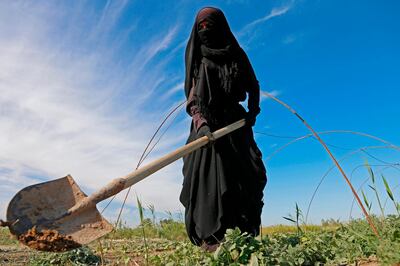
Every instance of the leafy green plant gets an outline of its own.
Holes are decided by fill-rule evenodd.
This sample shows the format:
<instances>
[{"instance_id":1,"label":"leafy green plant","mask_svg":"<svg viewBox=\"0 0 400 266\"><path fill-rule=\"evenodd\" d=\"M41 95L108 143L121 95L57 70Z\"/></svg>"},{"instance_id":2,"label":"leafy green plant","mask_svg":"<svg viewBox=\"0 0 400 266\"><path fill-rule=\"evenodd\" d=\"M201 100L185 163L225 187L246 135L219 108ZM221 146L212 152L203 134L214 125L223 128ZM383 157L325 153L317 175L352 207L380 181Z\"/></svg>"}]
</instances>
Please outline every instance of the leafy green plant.
<instances>
[{"instance_id":1,"label":"leafy green plant","mask_svg":"<svg viewBox=\"0 0 400 266\"><path fill-rule=\"evenodd\" d=\"M101 265L101 258L93 253L91 249L87 247L80 247L82 248L75 249L68 252L62 253L39 253L32 258L29 263L29 264L33 266L62 265L72 265L76 266L95 265Z\"/></svg>"},{"instance_id":2,"label":"leafy green plant","mask_svg":"<svg viewBox=\"0 0 400 266\"><path fill-rule=\"evenodd\" d=\"M300 235L296 227L296 232L270 234L263 237L252 237L245 233L241 233L239 229L228 229L224 239L217 251L212 254L206 252L188 242L178 242L173 252L161 254L151 257L150 261L156 265L320 265L324 264L337 265L358 264L362 261L374 260L386 265L392 265L400 262L399 254L400 240L400 217L394 216L388 216L383 219L381 225L381 240L377 239L365 219L354 220L346 224L340 224L334 229L330 226L325 229L323 227L318 231L304 231ZM376 223L378 218L372 216Z\"/></svg>"}]
</instances>

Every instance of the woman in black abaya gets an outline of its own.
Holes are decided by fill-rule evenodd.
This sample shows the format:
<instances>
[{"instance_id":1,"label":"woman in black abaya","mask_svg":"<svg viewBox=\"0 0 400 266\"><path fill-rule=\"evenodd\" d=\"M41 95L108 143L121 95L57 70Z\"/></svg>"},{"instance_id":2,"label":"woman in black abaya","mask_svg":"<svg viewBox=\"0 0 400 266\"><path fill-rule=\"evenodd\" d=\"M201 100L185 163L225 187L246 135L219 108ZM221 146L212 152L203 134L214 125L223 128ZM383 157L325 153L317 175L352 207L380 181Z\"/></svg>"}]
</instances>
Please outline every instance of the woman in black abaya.
<instances>
[{"instance_id":1,"label":"woman in black abaya","mask_svg":"<svg viewBox=\"0 0 400 266\"><path fill-rule=\"evenodd\" d=\"M187 100L187 111L192 117L191 131L187 142L190 142L211 132L246 117L246 125L230 134L184 157L183 175L184 179L180 200L185 208L185 221L187 232L192 243L209 247L216 244L223 239L226 229L239 227L242 232L247 232L255 236L259 234L261 218L263 192L266 182L266 172L262 160L262 155L254 140L252 128L260 111L259 104L259 85L247 56L233 35L222 11L216 8L207 7L200 10L197 16L186 48L185 61L186 66L185 89ZM245 100L248 94L248 112L238 103Z\"/></svg>"}]
</instances>

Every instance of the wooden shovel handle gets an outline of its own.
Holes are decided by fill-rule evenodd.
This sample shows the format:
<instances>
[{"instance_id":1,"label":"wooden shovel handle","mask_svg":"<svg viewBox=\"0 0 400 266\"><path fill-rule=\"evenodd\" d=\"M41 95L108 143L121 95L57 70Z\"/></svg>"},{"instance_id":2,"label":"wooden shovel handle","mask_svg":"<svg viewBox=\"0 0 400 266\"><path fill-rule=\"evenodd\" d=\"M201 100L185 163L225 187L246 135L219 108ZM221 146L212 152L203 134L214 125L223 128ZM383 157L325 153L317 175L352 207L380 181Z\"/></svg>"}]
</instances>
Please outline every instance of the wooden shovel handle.
<instances>
[{"instance_id":1,"label":"wooden shovel handle","mask_svg":"<svg viewBox=\"0 0 400 266\"><path fill-rule=\"evenodd\" d=\"M125 188L127 188L142 180L148 176L168 165L177 160L197 149L207 144L209 140L207 136L204 136L192 142L191 142L180 148L154 161L123 177L122 178L126 179ZM212 133L215 140L245 125L245 120L243 119L236 122L218 130Z\"/></svg>"},{"instance_id":2,"label":"wooden shovel handle","mask_svg":"<svg viewBox=\"0 0 400 266\"><path fill-rule=\"evenodd\" d=\"M114 179L107 185L91 195L79 204L69 210L73 212L83 208L88 205L93 205L116 194L125 189L133 185L166 166L199 148L207 144L209 140L207 136L204 136L192 142L191 142L180 148L138 169L122 177ZM242 119L236 122L218 130L212 133L215 140L245 125L245 119Z\"/></svg>"}]
</instances>

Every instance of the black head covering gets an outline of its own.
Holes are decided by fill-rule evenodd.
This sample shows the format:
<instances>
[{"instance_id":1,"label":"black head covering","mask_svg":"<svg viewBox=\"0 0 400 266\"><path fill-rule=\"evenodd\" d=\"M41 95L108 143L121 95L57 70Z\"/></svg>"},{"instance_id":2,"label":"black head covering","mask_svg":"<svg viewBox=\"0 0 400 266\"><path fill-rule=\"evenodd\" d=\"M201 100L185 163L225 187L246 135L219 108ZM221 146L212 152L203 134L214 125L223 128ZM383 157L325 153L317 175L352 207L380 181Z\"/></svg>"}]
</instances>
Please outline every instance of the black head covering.
<instances>
[{"instance_id":1,"label":"black head covering","mask_svg":"<svg viewBox=\"0 0 400 266\"><path fill-rule=\"evenodd\" d=\"M258 84L253 70L245 52L242 49L231 31L225 16L220 9L212 7L205 7L200 10L196 17L189 40L186 47L185 58L186 71L185 82L185 93L187 98L193 85L193 81L197 76L202 57L206 57L214 61L218 61L222 65L229 61L228 71L231 75L237 75L238 72L243 73L250 83L245 86L253 86L253 82ZM202 23L208 24L206 29L202 28ZM224 79L230 79L231 77L225 75Z\"/></svg>"},{"instance_id":2,"label":"black head covering","mask_svg":"<svg viewBox=\"0 0 400 266\"><path fill-rule=\"evenodd\" d=\"M239 46L229 27L228 23L222 11L215 8L208 7L201 9L196 17L197 32L200 40L202 44L209 48L219 49L223 49L228 45L239 47Z\"/></svg>"},{"instance_id":3,"label":"black head covering","mask_svg":"<svg viewBox=\"0 0 400 266\"><path fill-rule=\"evenodd\" d=\"M186 49L185 58L186 69L185 86L185 92L187 97L193 85L193 80L198 71L202 55L202 50L201 46L203 46L203 52L208 47L209 52L216 54L220 53L220 54L224 53L228 45L229 49L236 48L241 48L231 31L227 21L222 11L219 9L211 7L205 7L198 12ZM205 21L208 22L209 29L200 29L200 23Z\"/></svg>"},{"instance_id":4,"label":"black head covering","mask_svg":"<svg viewBox=\"0 0 400 266\"><path fill-rule=\"evenodd\" d=\"M195 93L197 104L203 113L207 113L212 106L219 103L213 97L214 90L210 87L216 84L208 84L209 77L205 77L208 67L203 65L204 71L199 70L202 65L203 58L213 62L218 73L218 80L227 96L237 102L246 100L246 91L249 92L255 88L258 90L258 82L256 78L252 67L245 53L234 36L223 13L220 9L212 7L206 7L198 11L186 49L185 58L186 73L185 80L185 94L188 99L192 88L195 84L196 89ZM253 100L248 104L254 109L258 109L258 101Z\"/></svg>"}]
</instances>

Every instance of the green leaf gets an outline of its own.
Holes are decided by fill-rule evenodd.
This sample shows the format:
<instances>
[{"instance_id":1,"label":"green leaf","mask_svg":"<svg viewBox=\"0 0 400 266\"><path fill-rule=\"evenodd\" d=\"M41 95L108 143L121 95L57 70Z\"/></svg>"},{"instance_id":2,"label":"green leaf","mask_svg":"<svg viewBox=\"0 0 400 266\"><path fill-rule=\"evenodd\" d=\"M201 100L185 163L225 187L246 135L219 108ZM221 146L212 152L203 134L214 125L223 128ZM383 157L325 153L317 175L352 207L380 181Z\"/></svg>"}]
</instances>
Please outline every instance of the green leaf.
<instances>
[{"instance_id":1,"label":"green leaf","mask_svg":"<svg viewBox=\"0 0 400 266\"><path fill-rule=\"evenodd\" d=\"M382 174L382 177L387 193L389 197L392 201L394 201L394 197L389 185L385 177Z\"/></svg>"},{"instance_id":2,"label":"green leaf","mask_svg":"<svg viewBox=\"0 0 400 266\"><path fill-rule=\"evenodd\" d=\"M297 222L293 219L289 217L282 217L285 219L294 223L295 223Z\"/></svg>"},{"instance_id":3,"label":"green leaf","mask_svg":"<svg viewBox=\"0 0 400 266\"><path fill-rule=\"evenodd\" d=\"M373 183L374 185L375 183L375 176L373 171L368 161L369 160L365 160L365 165L368 171L369 175L370 176Z\"/></svg>"},{"instance_id":4,"label":"green leaf","mask_svg":"<svg viewBox=\"0 0 400 266\"><path fill-rule=\"evenodd\" d=\"M143 223L144 219L143 208L142 204L138 196L136 196L137 202L139 213L141 223Z\"/></svg>"},{"instance_id":5,"label":"green leaf","mask_svg":"<svg viewBox=\"0 0 400 266\"><path fill-rule=\"evenodd\" d=\"M361 190L364 202L369 210L371 210L371 207L365 194L363 190L362 191Z\"/></svg>"}]
</instances>

